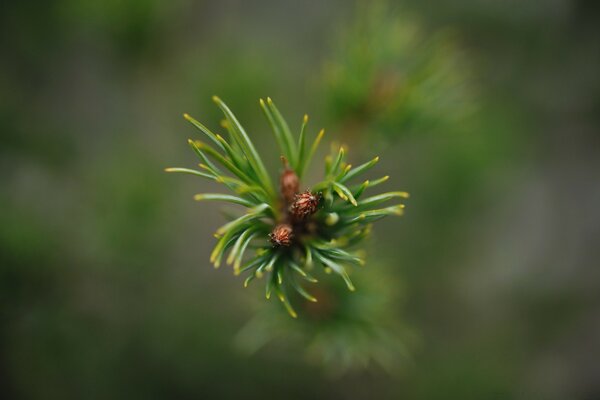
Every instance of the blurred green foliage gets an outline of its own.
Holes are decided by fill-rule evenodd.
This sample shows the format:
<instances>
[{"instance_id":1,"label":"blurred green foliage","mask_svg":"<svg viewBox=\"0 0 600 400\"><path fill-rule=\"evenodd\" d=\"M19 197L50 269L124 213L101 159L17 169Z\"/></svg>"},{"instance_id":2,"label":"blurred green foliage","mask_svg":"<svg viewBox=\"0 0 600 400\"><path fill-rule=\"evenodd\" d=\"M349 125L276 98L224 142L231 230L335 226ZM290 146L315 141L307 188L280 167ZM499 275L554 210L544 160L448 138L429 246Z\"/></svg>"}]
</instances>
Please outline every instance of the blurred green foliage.
<instances>
[{"instance_id":1,"label":"blurred green foliage","mask_svg":"<svg viewBox=\"0 0 600 400\"><path fill-rule=\"evenodd\" d=\"M316 4L267 1L89 2L4 2L0 14L0 86L0 163L3 173L0 195L0 372L2 398L228 398L234 397L344 398L471 399L492 398L598 398L598 296L599 156L600 54L598 6L590 1L505 2L410 0L383 10L341 1ZM279 159L258 112L246 106L269 94L278 99L283 113L301 119L304 111L347 144L358 161L377 150L383 159L377 170L412 193L411 208L402 221L382 221L368 254L367 273L396 289L373 309L375 321L409 345L410 360L398 357L400 368L389 374L375 367L331 377L331 368L305 361L304 346L323 332L283 325L276 341L249 358L233 346L240 329L254 316L253 292L242 292L228 274L213 271L206 261L219 208L190 202L192 194L212 188L165 176L161 169L173 159L194 162L183 140L194 133L180 117L182 111L217 120L207 100L215 93L227 99L264 153L272 152L271 166ZM410 90L405 96L401 78L376 78L406 68Z\"/></svg>"},{"instance_id":2,"label":"blurred green foliage","mask_svg":"<svg viewBox=\"0 0 600 400\"><path fill-rule=\"evenodd\" d=\"M242 351L253 354L265 346L275 346L284 351L295 349L304 349L305 357L310 364L324 367L324 372L336 378L353 370L361 372L368 368L394 374L410 365L410 348L417 342L414 333L397 318L397 309L400 304L403 290L399 279L390 277L391 272L371 264L353 278L357 286L357 292L349 292L342 281L325 276L321 278L319 287L310 290L319 300L314 303L297 296L293 304L298 304L298 319L293 320L285 313L271 307L256 305L257 313L236 336L236 343Z\"/></svg>"},{"instance_id":3,"label":"blurred green foliage","mask_svg":"<svg viewBox=\"0 0 600 400\"><path fill-rule=\"evenodd\" d=\"M476 108L473 69L465 59L465 55L457 44L456 35L448 30L426 32L415 17L405 8L394 7L383 1L361 2L355 11L355 21L340 32L338 40L334 41L331 57L326 61L322 84L330 117L341 126L345 136L350 135L364 136L383 135L390 137L434 132L447 134L465 127Z\"/></svg>"}]
</instances>

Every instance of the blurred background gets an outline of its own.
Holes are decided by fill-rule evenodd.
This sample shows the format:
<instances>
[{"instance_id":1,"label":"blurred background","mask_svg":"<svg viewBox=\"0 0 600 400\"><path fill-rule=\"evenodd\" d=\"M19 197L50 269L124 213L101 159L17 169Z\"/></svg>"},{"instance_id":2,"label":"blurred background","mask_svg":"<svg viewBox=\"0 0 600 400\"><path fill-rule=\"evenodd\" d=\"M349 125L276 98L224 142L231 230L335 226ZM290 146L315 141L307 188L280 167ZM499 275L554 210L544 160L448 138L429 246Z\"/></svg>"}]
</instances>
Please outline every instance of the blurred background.
<instances>
[{"instance_id":1,"label":"blurred background","mask_svg":"<svg viewBox=\"0 0 600 400\"><path fill-rule=\"evenodd\" d=\"M364 399L600 399L600 182L600 25L597 2L585 0L504 1L480 0L379 2L330 0L318 1L58 0L3 2L0 6L0 168L0 397L7 399L293 398ZM279 319L279 304L268 305L259 286L242 289L242 280L225 268L215 271L208 261L214 231L220 224L219 205L195 203L192 195L217 188L195 177L164 174L164 166L194 166L196 161L185 140L200 135L180 117L185 111L216 130L221 117L210 99L216 94L226 101L249 131L274 172L279 158L257 101L270 95L294 128L308 112L312 135L325 126L326 138L348 143L354 164L380 155L377 173L391 175L384 189L411 191L405 216L380 222L368 247L368 265L354 276L365 280L350 310L374 335L357 338L348 322L338 320L335 331L326 324ZM331 345L341 350L341 358L326 355ZM309 183L317 181L322 171L314 170Z\"/></svg>"}]
</instances>

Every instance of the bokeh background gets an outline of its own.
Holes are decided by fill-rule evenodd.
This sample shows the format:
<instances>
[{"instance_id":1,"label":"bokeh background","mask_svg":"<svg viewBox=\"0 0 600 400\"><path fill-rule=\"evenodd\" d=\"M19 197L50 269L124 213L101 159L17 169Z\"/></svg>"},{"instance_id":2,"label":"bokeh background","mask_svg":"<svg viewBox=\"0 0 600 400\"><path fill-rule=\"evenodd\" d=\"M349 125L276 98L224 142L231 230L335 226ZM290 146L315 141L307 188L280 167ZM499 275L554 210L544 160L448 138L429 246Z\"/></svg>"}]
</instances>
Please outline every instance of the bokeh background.
<instances>
[{"instance_id":1,"label":"bokeh background","mask_svg":"<svg viewBox=\"0 0 600 400\"><path fill-rule=\"evenodd\" d=\"M600 23L597 2L584 0L505 1L481 0L378 2L326 1L56 0L3 2L0 6L0 304L0 396L5 399L295 398L486 399L600 399L600 131ZM305 351L310 337L292 340L295 325L273 324L280 337L249 355L239 343L253 317L267 310L260 287L244 288L226 267L215 271L208 262L213 230L220 225L219 205L194 203L192 195L214 187L193 177L164 174L163 167L196 164L185 140L199 134L180 117L186 111L215 129L221 118L209 99L216 93L232 107L275 170L278 156L257 100L271 95L292 126L299 126L304 113L310 114L312 133L325 126L328 138L347 143L354 163L381 155L378 172L391 175L385 189L412 192L405 217L381 221L368 248L369 264L357 274L373 280L365 293L388 295L369 324L401 326L391 336L406 352L391 371L373 363L342 371ZM381 353L386 351L386 343L366 343ZM341 347L353 351L352 339Z\"/></svg>"}]
</instances>

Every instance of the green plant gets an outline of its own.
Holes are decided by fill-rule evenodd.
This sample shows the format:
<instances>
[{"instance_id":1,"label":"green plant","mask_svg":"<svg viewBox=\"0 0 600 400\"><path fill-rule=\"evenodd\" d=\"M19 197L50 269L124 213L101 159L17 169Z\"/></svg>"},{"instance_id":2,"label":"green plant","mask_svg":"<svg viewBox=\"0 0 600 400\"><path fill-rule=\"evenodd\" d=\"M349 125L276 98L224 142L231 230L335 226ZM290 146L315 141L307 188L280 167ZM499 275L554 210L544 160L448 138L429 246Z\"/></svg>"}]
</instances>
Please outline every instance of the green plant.
<instances>
[{"instance_id":1,"label":"green plant","mask_svg":"<svg viewBox=\"0 0 600 400\"><path fill-rule=\"evenodd\" d=\"M325 272L340 274L349 290L354 290L347 266L360 266L365 264L356 247L370 232L372 222L389 215L402 215L404 206L400 204L379 208L381 204L394 199L408 198L407 192L391 192L363 198L365 191L386 181L389 177L352 183L377 163L378 157L356 167L346 163L346 151L343 146L325 158L325 177L310 190L300 193L300 182L324 134L322 129L309 147L307 143L307 116L303 118L298 139L294 138L288 125L270 98L266 102L261 99L260 105L272 129L282 155L283 168L277 189L251 139L228 107L217 97L212 98L225 115L224 127L228 133L228 141L185 113L185 118L206 135L213 145L189 139L189 144L201 160L200 170L184 168L166 168L167 172L182 172L213 180L223 184L236 194L203 193L195 196L196 201L217 200L238 204L246 208L243 214L232 219L216 231L217 243L210 257L211 262L218 268L224 260L232 265L235 275L248 273L244 286L256 278L265 278L267 299L273 293L280 299L292 317L298 316L289 301L288 292L291 288L308 301L317 302L316 298L305 289L301 281L316 283L317 279L311 274L316 265L321 265ZM250 248L255 249L251 257L245 256Z\"/></svg>"},{"instance_id":2,"label":"green plant","mask_svg":"<svg viewBox=\"0 0 600 400\"><path fill-rule=\"evenodd\" d=\"M353 23L344 27L334 44L324 67L322 81L324 104L333 121L340 124L348 135L363 136L382 135L390 139L414 133L442 132L446 135L449 130L462 129L476 110L475 90L472 80L472 72L459 45L455 34L447 30L429 33L419 23L417 19L401 7L394 6L392 2L375 0L358 3Z\"/></svg>"},{"instance_id":3,"label":"green plant","mask_svg":"<svg viewBox=\"0 0 600 400\"><path fill-rule=\"evenodd\" d=\"M295 302L299 317L297 320L290 319L284 311L267 307L262 304L254 304L257 311L235 337L235 346L245 354L253 354L267 346L282 350L282 354L286 354L290 347L302 349L307 362L322 367L329 375L338 376L348 372L361 370L371 367L376 367L393 374L410 363L410 354L417 338L413 330L398 319L399 310L402 306L404 293L402 280L399 280L396 273L385 266L374 261L376 268L368 274L361 274L354 279L361 289L356 292L349 292L341 280L326 276L313 291L320 300L316 304L299 297Z\"/></svg>"}]
</instances>

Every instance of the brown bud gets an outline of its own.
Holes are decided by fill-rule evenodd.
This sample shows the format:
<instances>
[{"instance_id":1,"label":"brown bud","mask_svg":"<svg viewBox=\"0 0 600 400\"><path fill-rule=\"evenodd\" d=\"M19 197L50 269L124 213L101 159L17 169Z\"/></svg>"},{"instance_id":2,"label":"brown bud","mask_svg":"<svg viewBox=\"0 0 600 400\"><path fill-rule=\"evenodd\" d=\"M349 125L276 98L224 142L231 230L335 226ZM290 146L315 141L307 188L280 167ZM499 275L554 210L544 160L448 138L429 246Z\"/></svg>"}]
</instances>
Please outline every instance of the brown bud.
<instances>
[{"instance_id":1,"label":"brown bud","mask_svg":"<svg viewBox=\"0 0 600 400\"><path fill-rule=\"evenodd\" d=\"M294 199L299 190L299 180L297 175L292 169L286 168L282 173L280 179L280 187L281 193L283 197L287 203L291 203Z\"/></svg>"},{"instance_id":2,"label":"brown bud","mask_svg":"<svg viewBox=\"0 0 600 400\"><path fill-rule=\"evenodd\" d=\"M303 219L313 214L317 211L320 201L320 194L313 194L308 190L304 192L299 194L294 197L294 201L290 207L290 211L293 216L298 219Z\"/></svg>"},{"instance_id":3,"label":"brown bud","mask_svg":"<svg viewBox=\"0 0 600 400\"><path fill-rule=\"evenodd\" d=\"M287 224L278 224L269 235L270 240L274 246L290 246L293 237L293 233L291 225Z\"/></svg>"}]
</instances>

